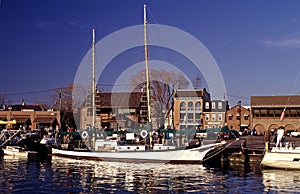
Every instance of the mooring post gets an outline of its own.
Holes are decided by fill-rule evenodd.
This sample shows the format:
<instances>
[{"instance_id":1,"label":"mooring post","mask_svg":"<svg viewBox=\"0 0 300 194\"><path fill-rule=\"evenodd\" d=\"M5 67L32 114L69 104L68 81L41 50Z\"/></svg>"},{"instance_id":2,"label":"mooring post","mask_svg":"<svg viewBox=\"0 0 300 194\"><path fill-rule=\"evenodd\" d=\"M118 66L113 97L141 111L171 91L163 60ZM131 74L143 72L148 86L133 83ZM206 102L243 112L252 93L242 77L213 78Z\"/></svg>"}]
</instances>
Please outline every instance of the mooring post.
<instances>
[{"instance_id":1,"label":"mooring post","mask_svg":"<svg viewBox=\"0 0 300 194\"><path fill-rule=\"evenodd\" d=\"M265 132L265 151L268 152L269 150L270 136L270 135L268 128Z\"/></svg>"}]
</instances>

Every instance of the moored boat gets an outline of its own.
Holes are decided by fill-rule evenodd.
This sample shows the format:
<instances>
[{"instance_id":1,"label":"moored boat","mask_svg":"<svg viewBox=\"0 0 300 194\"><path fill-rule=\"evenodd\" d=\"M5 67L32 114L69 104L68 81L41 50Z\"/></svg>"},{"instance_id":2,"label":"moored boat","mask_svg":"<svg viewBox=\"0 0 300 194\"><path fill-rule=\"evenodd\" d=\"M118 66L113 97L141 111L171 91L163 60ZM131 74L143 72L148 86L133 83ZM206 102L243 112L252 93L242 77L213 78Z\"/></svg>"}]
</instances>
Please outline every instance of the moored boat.
<instances>
[{"instance_id":1,"label":"moored boat","mask_svg":"<svg viewBox=\"0 0 300 194\"><path fill-rule=\"evenodd\" d=\"M214 144L210 144L194 148L186 149L159 149L159 144L156 150L155 147L151 150L145 150L145 146L134 146L135 150L121 151L127 149L131 147L125 146L121 146L113 147L107 146L112 149L109 151L90 151L86 150L82 151L76 150L67 150L55 148L52 148L52 155L57 156L80 159L85 159L105 161L131 162L142 162L165 163L202 163L209 152L213 150L218 150L222 149L225 142L221 142Z\"/></svg>"},{"instance_id":2,"label":"moored boat","mask_svg":"<svg viewBox=\"0 0 300 194\"><path fill-rule=\"evenodd\" d=\"M273 147L270 152L266 152L261 163L262 167L265 168L283 169L288 170L300 170L300 147L294 147L296 148L290 147L280 147L282 148Z\"/></svg>"},{"instance_id":3,"label":"moored boat","mask_svg":"<svg viewBox=\"0 0 300 194\"><path fill-rule=\"evenodd\" d=\"M146 18L146 4L144 7L144 32L145 54L145 69L146 81L145 85L147 98L147 110L145 110L147 117L140 126L143 130L139 129L137 131L113 131L117 133L109 134L109 135L102 129L96 129L95 125L96 121L95 116L95 93L96 89L95 78L95 30L93 30L92 43L92 55L91 104L91 121L89 130L81 131L81 137L85 143L86 146L81 147L77 146L75 149L72 138L63 141L69 143L64 143L57 147L52 147L52 155L72 158L98 160L107 161L130 162L144 162L167 163L202 163L207 158L211 158L222 151L226 142L210 143L204 146L203 138L207 137L206 133L201 134L196 138L196 126L192 131L192 132L187 129L182 130L184 134L180 134L179 130L167 130L163 132L159 129L154 130L152 125L151 116L151 102L148 58ZM162 141L162 135L164 132L166 141ZM147 127L145 127L145 123L147 123Z\"/></svg>"},{"instance_id":4,"label":"moored boat","mask_svg":"<svg viewBox=\"0 0 300 194\"><path fill-rule=\"evenodd\" d=\"M3 149L4 155L7 155L19 157L28 157L34 155L35 155L38 153L34 151L29 151L22 147L18 146L5 146L7 147Z\"/></svg>"}]
</instances>

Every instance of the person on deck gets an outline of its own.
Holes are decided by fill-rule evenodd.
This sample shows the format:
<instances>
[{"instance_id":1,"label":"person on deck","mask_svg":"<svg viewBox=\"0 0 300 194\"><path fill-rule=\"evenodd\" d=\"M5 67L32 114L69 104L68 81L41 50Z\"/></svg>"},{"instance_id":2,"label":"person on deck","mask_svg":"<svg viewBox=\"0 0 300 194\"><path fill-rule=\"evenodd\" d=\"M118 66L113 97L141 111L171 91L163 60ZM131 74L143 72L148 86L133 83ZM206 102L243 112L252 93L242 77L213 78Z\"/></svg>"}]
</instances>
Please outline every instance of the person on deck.
<instances>
[{"instance_id":1,"label":"person on deck","mask_svg":"<svg viewBox=\"0 0 300 194\"><path fill-rule=\"evenodd\" d=\"M283 126L280 126L278 130L277 131L277 138L276 147L280 146L281 148L282 144L281 141L284 135L284 131L285 133L284 128Z\"/></svg>"}]
</instances>

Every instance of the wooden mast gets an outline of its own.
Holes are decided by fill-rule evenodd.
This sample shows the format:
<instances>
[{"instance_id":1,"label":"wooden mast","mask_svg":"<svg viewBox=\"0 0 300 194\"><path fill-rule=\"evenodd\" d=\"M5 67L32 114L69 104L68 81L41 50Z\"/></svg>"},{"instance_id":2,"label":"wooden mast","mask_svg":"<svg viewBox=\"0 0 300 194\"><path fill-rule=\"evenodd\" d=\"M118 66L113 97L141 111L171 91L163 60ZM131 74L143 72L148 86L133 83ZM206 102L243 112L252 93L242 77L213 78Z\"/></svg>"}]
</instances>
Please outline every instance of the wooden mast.
<instances>
[{"instance_id":1,"label":"wooden mast","mask_svg":"<svg viewBox=\"0 0 300 194\"><path fill-rule=\"evenodd\" d=\"M149 76L149 72L148 55L148 50L147 29L147 22L146 9L146 5L144 5L144 47L145 55L146 73L146 83L147 101L147 119L149 124L151 121L151 117L150 100L150 89Z\"/></svg>"},{"instance_id":2,"label":"wooden mast","mask_svg":"<svg viewBox=\"0 0 300 194\"><path fill-rule=\"evenodd\" d=\"M95 29L93 29L92 32L92 92L91 90L92 94L92 126L94 130L95 126Z\"/></svg>"},{"instance_id":3,"label":"wooden mast","mask_svg":"<svg viewBox=\"0 0 300 194\"><path fill-rule=\"evenodd\" d=\"M91 95L92 105L92 130L94 131L93 134L92 143L93 147L94 147L96 139L95 122L95 29L93 29L92 32L92 78L91 91L92 97Z\"/></svg>"}]
</instances>

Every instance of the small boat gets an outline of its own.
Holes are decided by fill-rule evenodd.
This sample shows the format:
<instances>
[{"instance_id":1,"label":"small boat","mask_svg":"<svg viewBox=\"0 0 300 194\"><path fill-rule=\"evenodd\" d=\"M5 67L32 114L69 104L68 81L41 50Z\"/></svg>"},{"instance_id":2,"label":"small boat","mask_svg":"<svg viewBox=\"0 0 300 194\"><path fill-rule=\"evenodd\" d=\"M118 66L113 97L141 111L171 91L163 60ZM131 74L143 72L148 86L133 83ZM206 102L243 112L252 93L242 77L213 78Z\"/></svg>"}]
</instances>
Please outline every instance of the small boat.
<instances>
[{"instance_id":1,"label":"small boat","mask_svg":"<svg viewBox=\"0 0 300 194\"><path fill-rule=\"evenodd\" d=\"M50 137L44 137L39 143L38 148L39 146L38 153L42 155L46 155L51 154L51 151L52 147L56 147L60 145L60 140L58 138Z\"/></svg>"},{"instance_id":2,"label":"small boat","mask_svg":"<svg viewBox=\"0 0 300 194\"><path fill-rule=\"evenodd\" d=\"M262 167L265 168L281 169L290 170L300 170L300 147L291 147L285 146L287 147L280 147L282 148L274 147L272 148L270 152L265 153L261 163Z\"/></svg>"},{"instance_id":3,"label":"small boat","mask_svg":"<svg viewBox=\"0 0 300 194\"><path fill-rule=\"evenodd\" d=\"M7 155L19 157L27 157L32 155L36 155L38 153L34 151L29 151L22 147L18 146L5 146L7 147L3 149L4 155Z\"/></svg>"}]
</instances>

